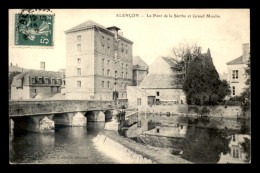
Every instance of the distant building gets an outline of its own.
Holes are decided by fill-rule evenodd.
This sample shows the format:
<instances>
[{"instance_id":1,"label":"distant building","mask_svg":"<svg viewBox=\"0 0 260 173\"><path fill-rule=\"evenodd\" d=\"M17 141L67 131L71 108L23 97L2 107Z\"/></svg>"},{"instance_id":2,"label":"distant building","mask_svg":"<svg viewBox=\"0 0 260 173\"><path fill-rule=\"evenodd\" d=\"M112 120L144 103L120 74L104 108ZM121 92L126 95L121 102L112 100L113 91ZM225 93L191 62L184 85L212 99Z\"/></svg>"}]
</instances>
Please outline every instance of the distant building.
<instances>
[{"instance_id":1,"label":"distant building","mask_svg":"<svg viewBox=\"0 0 260 173\"><path fill-rule=\"evenodd\" d=\"M227 80L231 88L231 96L239 96L244 90L247 87L245 83L246 81L245 69L249 60L250 54L250 44L248 43L244 44L243 45L243 51L242 56L239 57L227 63L227 69L228 71L227 76Z\"/></svg>"},{"instance_id":2,"label":"distant building","mask_svg":"<svg viewBox=\"0 0 260 173\"><path fill-rule=\"evenodd\" d=\"M135 86L139 86L140 84L148 73L148 65L138 56L134 56L133 59L133 85Z\"/></svg>"},{"instance_id":3,"label":"distant building","mask_svg":"<svg viewBox=\"0 0 260 173\"><path fill-rule=\"evenodd\" d=\"M95 22L89 20L66 31L66 37L66 99L85 99L108 100L113 100L117 98L127 98L126 90L126 86L130 86L133 85L132 47L133 42L126 38L120 33L118 33L119 28L115 26L109 27L107 28Z\"/></svg>"},{"instance_id":4,"label":"distant building","mask_svg":"<svg viewBox=\"0 0 260 173\"><path fill-rule=\"evenodd\" d=\"M42 69L43 70L27 70L15 76L14 76L11 87L11 99L15 100L28 99L41 99L53 97L56 94L61 92L61 89L63 77L62 72L46 71Z\"/></svg>"},{"instance_id":5,"label":"distant building","mask_svg":"<svg viewBox=\"0 0 260 173\"><path fill-rule=\"evenodd\" d=\"M236 135L232 135L231 139L229 144L230 152L226 154L221 153L221 155L220 159L218 163L247 163L250 159L247 158L248 154L249 153L244 152L241 144L244 142L245 142L245 138L251 140L250 136L248 135L238 134L234 134Z\"/></svg>"},{"instance_id":6,"label":"distant building","mask_svg":"<svg viewBox=\"0 0 260 173\"><path fill-rule=\"evenodd\" d=\"M145 77L143 81L139 86L141 89L153 94L154 95L156 100L154 101L168 101L175 102L180 104L184 104L186 101L186 97L184 91L182 90L183 80L180 74L175 69L176 62L172 58L160 57L159 56L149 67L149 72L147 76Z\"/></svg>"}]
</instances>

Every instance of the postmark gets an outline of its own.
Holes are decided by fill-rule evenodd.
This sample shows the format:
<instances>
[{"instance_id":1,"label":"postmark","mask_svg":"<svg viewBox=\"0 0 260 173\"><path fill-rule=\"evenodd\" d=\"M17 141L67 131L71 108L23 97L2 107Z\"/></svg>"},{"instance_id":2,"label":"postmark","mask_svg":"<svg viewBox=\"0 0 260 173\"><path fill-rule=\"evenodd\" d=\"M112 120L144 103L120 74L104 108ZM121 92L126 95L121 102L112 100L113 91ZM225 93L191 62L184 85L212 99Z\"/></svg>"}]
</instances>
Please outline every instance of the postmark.
<instances>
[{"instance_id":1,"label":"postmark","mask_svg":"<svg viewBox=\"0 0 260 173\"><path fill-rule=\"evenodd\" d=\"M40 46L47 47L52 46L54 45L54 41L53 37L54 33L54 15L52 14L42 14L22 13L18 13L20 14L15 14L15 34L14 45L17 46Z\"/></svg>"}]
</instances>

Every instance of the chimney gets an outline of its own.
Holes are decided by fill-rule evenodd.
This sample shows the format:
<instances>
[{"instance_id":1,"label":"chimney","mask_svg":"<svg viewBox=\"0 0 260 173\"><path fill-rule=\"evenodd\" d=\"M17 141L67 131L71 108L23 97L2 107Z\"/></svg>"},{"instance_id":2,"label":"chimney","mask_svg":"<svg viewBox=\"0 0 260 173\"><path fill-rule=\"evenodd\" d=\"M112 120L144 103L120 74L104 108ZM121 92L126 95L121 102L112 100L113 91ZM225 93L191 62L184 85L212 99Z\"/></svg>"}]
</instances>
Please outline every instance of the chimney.
<instances>
[{"instance_id":1,"label":"chimney","mask_svg":"<svg viewBox=\"0 0 260 173\"><path fill-rule=\"evenodd\" d=\"M117 39L118 34L118 30L119 30L121 29L115 26L111 26L113 27L108 27L107 29L115 34L115 35Z\"/></svg>"},{"instance_id":2,"label":"chimney","mask_svg":"<svg viewBox=\"0 0 260 173\"><path fill-rule=\"evenodd\" d=\"M250 54L250 47L249 43L245 43L244 45L243 43L243 53L242 58L243 56L243 62L246 63L248 62Z\"/></svg>"},{"instance_id":3,"label":"chimney","mask_svg":"<svg viewBox=\"0 0 260 173\"><path fill-rule=\"evenodd\" d=\"M123 36L123 32L119 32L117 33L121 36Z\"/></svg>"},{"instance_id":4,"label":"chimney","mask_svg":"<svg viewBox=\"0 0 260 173\"><path fill-rule=\"evenodd\" d=\"M41 70L45 71L45 62L40 62L40 70Z\"/></svg>"}]
</instances>

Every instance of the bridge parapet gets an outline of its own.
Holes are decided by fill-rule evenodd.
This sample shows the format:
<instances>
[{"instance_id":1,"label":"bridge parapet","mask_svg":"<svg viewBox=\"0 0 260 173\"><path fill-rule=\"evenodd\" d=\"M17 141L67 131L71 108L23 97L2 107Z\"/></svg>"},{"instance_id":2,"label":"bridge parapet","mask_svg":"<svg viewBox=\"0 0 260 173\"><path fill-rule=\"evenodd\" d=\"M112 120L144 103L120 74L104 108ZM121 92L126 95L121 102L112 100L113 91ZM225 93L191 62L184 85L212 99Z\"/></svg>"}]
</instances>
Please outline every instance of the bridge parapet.
<instances>
[{"instance_id":1,"label":"bridge parapet","mask_svg":"<svg viewBox=\"0 0 260 173\"><path fill-rule=\"evenodd\" d=\"M97 100L49 100L37 101L26 100L22 101L9 101L9 116L20 116L27 115L44 114L49 113L47 114L60 113L69 112L73 112L77 111L78 112L82 111L95 110L110 110L114 109L119 108L123 105L119 104L115 104L117 103L115 101Z\"/></svg>"}]
</instances>

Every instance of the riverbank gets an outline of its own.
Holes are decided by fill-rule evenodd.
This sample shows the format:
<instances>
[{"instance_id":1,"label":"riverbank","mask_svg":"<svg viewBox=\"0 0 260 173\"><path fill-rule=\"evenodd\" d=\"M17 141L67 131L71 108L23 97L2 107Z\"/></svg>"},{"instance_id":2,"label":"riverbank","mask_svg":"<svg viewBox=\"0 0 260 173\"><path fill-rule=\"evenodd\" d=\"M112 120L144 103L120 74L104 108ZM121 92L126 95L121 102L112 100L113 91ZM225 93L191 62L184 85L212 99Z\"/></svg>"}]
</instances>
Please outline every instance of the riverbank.
<instances>
[{"instance_id":1,"label":"riverbank","mask_svg":"<svg viewBox=\"0 0 260 173\"><path fill-rule=\"evenodd\" d=\"M179 163L183 164L192 163L188 161L177 156L173 155L170 153L170 149L166 148L162 148L154 147L147 145L143 145L123 136L119 136L117 132L116 131L106 130L102 130L98 135L93 141L97 149L105 153L111 157L114 158L120 162L118 163L125 163L127 164L136 163L165 164L174 164Z\"/></svg>"}]
</instances>

